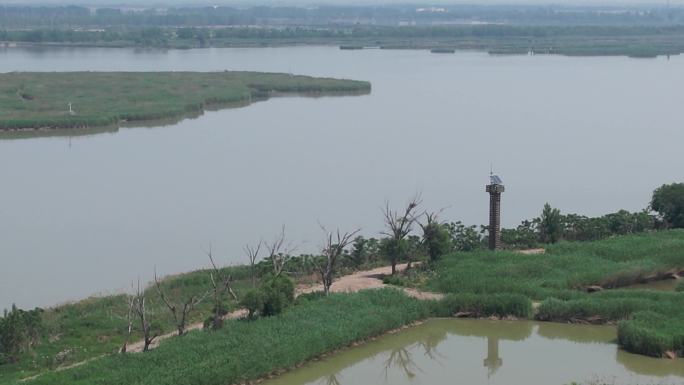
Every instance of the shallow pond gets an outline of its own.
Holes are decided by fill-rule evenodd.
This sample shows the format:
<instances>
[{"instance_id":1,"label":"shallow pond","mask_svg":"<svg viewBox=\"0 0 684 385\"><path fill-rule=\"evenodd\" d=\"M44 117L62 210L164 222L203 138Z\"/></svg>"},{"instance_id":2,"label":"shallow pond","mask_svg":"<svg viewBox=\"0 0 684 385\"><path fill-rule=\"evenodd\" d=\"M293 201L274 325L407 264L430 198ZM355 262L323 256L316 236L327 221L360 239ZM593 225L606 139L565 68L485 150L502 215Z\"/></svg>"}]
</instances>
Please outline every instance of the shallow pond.
<instances>
[{"instance_id":1,"label":"shallow pond","mask_svg":"<svg viewBox=\"0 0 684 385\"><path fill-rule=\"evenodd\" d=\"M622 385L639 384L682 384L684 380L684 361L657 359L628 353L618 349L615 343L616 331L614 327L576 325L522 321L504 321L437 319L399 333L388 335L370 343L346 350L266 382L266 385L335 384L349 385L414 384L432 385L443 384L478 385L482 384L521 385L564 385L576 382L599 380Z\"/></svg>"}]
</instances>

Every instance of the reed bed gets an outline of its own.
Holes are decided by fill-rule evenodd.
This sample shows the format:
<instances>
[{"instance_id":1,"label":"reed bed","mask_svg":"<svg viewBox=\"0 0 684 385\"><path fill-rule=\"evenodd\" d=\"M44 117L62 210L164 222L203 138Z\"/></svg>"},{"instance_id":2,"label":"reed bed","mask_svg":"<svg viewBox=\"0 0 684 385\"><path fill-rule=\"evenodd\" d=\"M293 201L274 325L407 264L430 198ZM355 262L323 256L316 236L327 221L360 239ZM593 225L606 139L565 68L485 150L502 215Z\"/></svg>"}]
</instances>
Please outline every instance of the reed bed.
<instances>
[{"instance_id":1,"label":"reed bed","mask_svg":"<svg viewBox=\"0 0 684 385\"><path fill-rule=\"evenodd\" d=\"M243 104L266 98L275 93L298 94L332 94L365 93L371 91L369 82L270 73L234 72L199 73L195 72L67 72L63 73L14 73L0 74L0 130L51 129L83 128L115 125L119 123L174 118L201 113L208 107L235 104Z\"/></svg>"}]
</instances>

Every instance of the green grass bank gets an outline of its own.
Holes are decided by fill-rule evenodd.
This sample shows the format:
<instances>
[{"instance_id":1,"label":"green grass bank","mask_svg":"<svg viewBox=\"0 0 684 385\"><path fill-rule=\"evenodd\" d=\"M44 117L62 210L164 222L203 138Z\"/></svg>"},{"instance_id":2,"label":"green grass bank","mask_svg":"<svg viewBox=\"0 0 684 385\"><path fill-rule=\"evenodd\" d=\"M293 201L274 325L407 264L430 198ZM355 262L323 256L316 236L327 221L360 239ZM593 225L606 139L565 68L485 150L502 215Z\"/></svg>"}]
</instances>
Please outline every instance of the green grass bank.
<instances>
[{"instance_id":1,"label":"green grass bank","mask_svg":"<svg viewBox=\"0 0 684 385\"><path fill-rule=\"evenodd\" d=\"M658 357L669 351L679 355L684 354L684 292L663 292L647 290L624 290L620 287L681 271L684 264L684 230L672 230L609 238L601 241L562 243L548 247L546 254L527 255L513 252L466 252L447 255L434 265L416 269L401 282L448 294L440 301L417 301L397 290L387 289L329 296L306 295L280 315L249 321L227 321L225 328L218 331L198 331L163 342L160 347L148 353L123 355L115 353L127 337L126 304L124 296L94 298L45 310L43 315L46 325L45 341L36 346L33 356L14 364L0 366L0 383L13 383L37 373L44 375L26 383L49 384L226 384L239 383L292 367L317 356L419 320L434 317L464 316L468 317L535 318L541 321L617 324L619 343L625 350ZM205 291L208 271L198 271L166 278L161 285L174 297ZM154 294L150 293L150 314L162 331L173 331L173 323L168 312ZM251 287L249 269L244 267L230 267L236 293L240 296ZM209 300L192 316L194 321L204 319L212 310ZM85 365L63 371L53 371L57 367L101 356ZM600 285L606 289L589 294L585 288ZM56 360L64 350L68 352L60 362ZM535 313L532 302L541 302Z\"/></svg>"},{"instance_id":2,"label":"green grass bank","mask_svg":"<svg viewBox=\"0 0 684 385\"><path fill-rule=\"evenodd\" d=\"M423 286L428 289L446 293L469 293L486 297L503 293L517 294L534 301L542 301L535 318L544 321L590 323L617 323L619 342L622 347L631 352L653 356L663 356L667 351L684 356L684 292L661 292L646 290L620 290L621 287L656 279L662 279L684 270L684 230L672 230L617 237L593 242L567 242L549 246L545 254L528 255L511 252L491 252L487 251L455 254L444 257L433 269L428 271ZM589 294L586 288L598 286L605 290Z\"/></svg>"},{"instance_id":3,"label":"green grass bank","mask_svg":"<svg viewBox=\"0 0 684 385\"><path fill-rule=\"evenodd\" d=\"M307 94L312 95L369 93L371 87L369 82L269 73L239 72L222 72L208 73L186 72L65 72L59 73L12 73L0 74L0 130L51 129L82 128L118 125L122 123L184 117L201 114L206 108L246 104L278 94Z\"/></svg>"}]
</instances>

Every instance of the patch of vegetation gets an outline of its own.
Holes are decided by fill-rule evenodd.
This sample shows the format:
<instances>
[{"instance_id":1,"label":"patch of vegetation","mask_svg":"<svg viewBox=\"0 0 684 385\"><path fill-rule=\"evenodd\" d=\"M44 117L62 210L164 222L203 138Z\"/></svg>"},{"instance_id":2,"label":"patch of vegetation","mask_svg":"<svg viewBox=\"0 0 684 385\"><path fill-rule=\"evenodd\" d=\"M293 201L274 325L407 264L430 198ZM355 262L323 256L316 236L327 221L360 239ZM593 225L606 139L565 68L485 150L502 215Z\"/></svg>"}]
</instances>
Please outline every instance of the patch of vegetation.
<instances>
[{"instance_id":1,"label":"patch of vegetation","mask_svg":"<svg viewBox=\"0 0 684 385\"><path fill-rule=\"evenodd\" d=\"M78 128L116 125L120 123L178 117L202 113L208 106L233 105L249 103L279 93L308 94L366 93L371 90L368 82L276 74L245 72L193 73L187 72L69 72L65 73L14 73L0 74L0 130L13 130L47 128Z\"/></svg>"},{"instance_id":2,"label":"patch of vegetation","mask_svg":"<svg viewBox=\"0 0 684 385\"><path fill-rule=\"evenodd\" d=\"M465 294L450 294L441 300L433 302L432 313L434 316L445 317L457 316L472 317L489 317L493 316L502 318L511 316L526 319L532 316L532 302L528 297L518 294L505 294L483 295L463 293Z\"/></svg>"},{"instance_id":3,"label":"patch of vegetation","mask_svg":"<svg viewBox=\"0 0 684 385\"><path fill-rule=\"evenodd\" d=\"M136 323L129 335L127 317L129 311L127 295L121 294L102 297L95 297L46 309L40 310L41 326L31 346L31 351L22 350L17 360L0 366L0 383L29 376L43 371L78 362L102 355L117 352L126 341L131 342L141 340L143 336ZM210 287L210 270L199 270L192 272L168 277L160 282L162 289L169 298L204 295ZM171 332L176 329L176 323L171 314L159 297L154 286L150 286L145 291L148 314L154 328L163 333ZM245 266L222 269L233 277L232 287L239 296L251 288L249 269ZM187 323L201 322L213 309L212 301L207 297L189 316ZM236 308L236 304L232 302L224 305L228 311Z\"/></svg>"},{"instance_id":4,"label":"patch of vegetation","mask_svg":"<svg viewBox=\"0 0 684 385\"><path fill-rule=\"evenodd\" d=\"M667 309L667 312L663 313L652 311L643 311L635 312L630 319L621 321L618 325L618 337L620 345L628 351L636 352L647 355L658 357L662 356L666 352L670 352L681 356L684 352L684 326L682 304L680 300L679 309Z\"/></svg>"},{"instance_id":5,"label":"patch of vegetation","mask_svg":"<svg viewBox=\"0 0 684 385\"><path fill-rule=\"evenodd\" d=\"M177 384L232 384L259 378L278 369L291 368L304 361L363 339L370 338L431 315L428 304L408 297L398 290L385 289L366 291L354 294L335 294L313 301L305 301L274 317L261 318L251 321L227 321L225 327L218 331L190 332L186 337L169 340L153 351L142 355L112 355L66 371L48 373L27 384L73 385L84 384L144 384L148 385Z\"/></svg>"},{"instance_id":6,"label":"patch of vegetation","mask_svg":"<svg viewBox=\"0 0 684 385\"><path fill-rule=\"evenodd\" d=\"M592 242L562 242L548 246L545 254L528 255L510 252L486 252L457 253L444 257L435 267L435 275L426 282L426 288L439 292L478 295L483 299L503 293L517 294L532 300L543 300L536 316L538 320L568 322L619 322L619 338L622 346L631 352L659 356L668 350L684 355L684 340L678 330L684 330L684 298L684 294L638 290L606 290L591 294L586 292L588 287L617 288L661 277L684 270L684 230L671 230L618 237Z\"/></svg>"}]
</instances>

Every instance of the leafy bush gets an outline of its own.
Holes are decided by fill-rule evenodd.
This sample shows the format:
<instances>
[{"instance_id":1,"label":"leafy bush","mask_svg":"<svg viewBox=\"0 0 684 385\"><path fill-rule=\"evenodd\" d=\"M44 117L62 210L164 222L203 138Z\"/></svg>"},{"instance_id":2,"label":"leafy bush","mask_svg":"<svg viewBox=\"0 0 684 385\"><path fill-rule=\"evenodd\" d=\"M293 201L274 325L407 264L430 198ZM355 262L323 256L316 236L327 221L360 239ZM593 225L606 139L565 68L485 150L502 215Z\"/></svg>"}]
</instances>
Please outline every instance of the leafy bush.
<instances>
[{"instance_id":1,"label":"leafy bush","mask_svg":"<svg viewBox=\"0 0 684 385\"><path fill-rule=\"evenodd\" d=\"M267 278L262 285L260 290L262 295L263 307L261 311L261 315L266 316L271 316L279 314L288 306L294 302L294 283L287 277L281 275L276 277Z\"/></svg>"},{"instance_id":2,"label":"leafy bush","mask_svg":"<svg viewBox=\"0 0 684 385\"><path fill-rule=\"evenodd\" d=\"M396 275L388 275L383 277L383 283L388 285L403 286L410 286L410 283L407 278L402 276Z\"/></svg>"},{"instance_id":3,"label":"leafy bush","mask_svg":"<svg viewBox=\"0 0 684 385\"><path fill-rule=\"evenodd\" d=\"M0 318L0 364L10 362L16 362L21 354L30 351L32 347L38 343L43 326L41 318L42 309L37 309L29 311L20 310L14 304L10 311L5 310L3 317Z\"/></svg>"},{"instance_id":4,"label":"leafy bush","mask_svg":"<svg viewBox=\"0 0 684 385\"><path fill-rule=\"evenodd\" d=\"M263 309L264 305L264 297L262 293L259 289L251 289L244 294L240 302L240 306L248 310L248 318L254 318Z\"/></svg>"}]
</instances>

